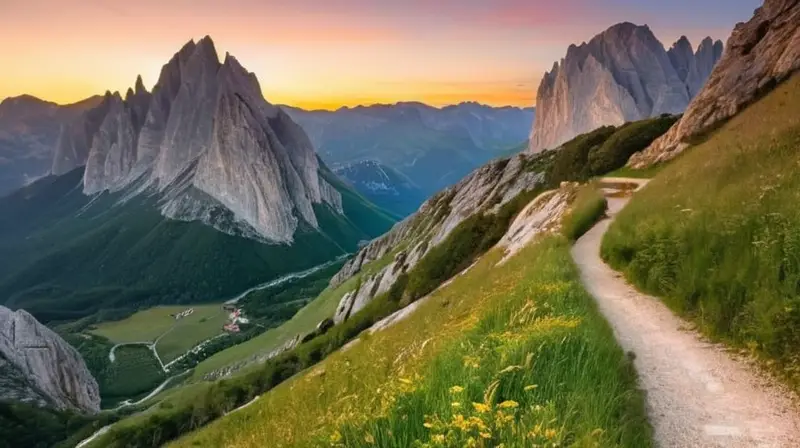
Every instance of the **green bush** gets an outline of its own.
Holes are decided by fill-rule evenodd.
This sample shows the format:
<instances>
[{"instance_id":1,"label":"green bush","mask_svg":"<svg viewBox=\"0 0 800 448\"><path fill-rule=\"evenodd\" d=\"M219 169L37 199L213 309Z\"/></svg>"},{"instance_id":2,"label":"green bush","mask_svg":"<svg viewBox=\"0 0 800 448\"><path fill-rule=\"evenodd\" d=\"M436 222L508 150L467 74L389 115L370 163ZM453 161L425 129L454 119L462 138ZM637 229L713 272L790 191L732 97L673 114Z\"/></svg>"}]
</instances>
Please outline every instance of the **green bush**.
<instances>
[{"instance_id":1,"label":"green bush","mask_svg":"<svg viewBox=\"0 0 800 448\"><path fill-rule=\"evenodd\" d=\"M597 149L590 152L588 160L590 171L596 175L607 173L624 166L633 154L643 150L657 138L664 134L680 117L666 114L660 117L628 123L622 126Z\"/></svg>"},{"instance_id":2,"label":"green bush","mask_svg":"<svg viewBox=\"0 0 800 448\"><path fill-rule=\"evenodd\" d=\"M591 169L589 161L591 152L598 150L618 129L612 126L604 126L593 131L576 137L563 145L556 153L555 159L547 175L548 184L556 186L563 181L585 181L595 174Z\"/></svg>"}]
</instances>

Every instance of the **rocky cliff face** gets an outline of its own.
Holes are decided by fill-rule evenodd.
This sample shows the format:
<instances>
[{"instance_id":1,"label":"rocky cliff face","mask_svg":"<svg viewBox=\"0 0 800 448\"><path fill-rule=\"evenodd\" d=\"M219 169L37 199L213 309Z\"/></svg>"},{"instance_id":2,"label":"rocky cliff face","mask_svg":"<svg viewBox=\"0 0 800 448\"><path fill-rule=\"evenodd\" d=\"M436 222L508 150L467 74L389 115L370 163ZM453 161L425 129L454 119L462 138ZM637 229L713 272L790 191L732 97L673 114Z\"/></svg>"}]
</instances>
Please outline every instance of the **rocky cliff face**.
<instances>
[{"instance_id":1,"label":"rocky cliff face","mask_svg":"<svg viewBox=\"0 0 800 448\"><path fill-rule=\"evenodd\" d=\"M503 205L524 191L533 189L545 179L543 173L527 170L528 160L533 156L521 154L510 159L495 161L481 167L455 185L441 192L424 203L417 212L395 226L391 231L362 248L353 259L347 262L331 281L332 286L338 285L360 272L363 266L388 254L402 243L407 244L407 249L396 254L390 264L378 272L363 279L359 288L345 295L341 300L333 321L338 324L365 306L376 296L387 291L401 274L412 269L428 251L443 241L459 224L472 215L483 210L497 211Z\"/></svg>"},{"instance_id":2,"label":"rocky cliff face","mask_svg":"<svg viewBox=\"0 0 800 448\"><path fill-rule=\"evenodd\" d=\"M0 370L3 374L0 383L0 398L24 401L41 405L50 405L60 409L75 409L83 412L96 413L100 408L100 396L97 382L92 376L78 352L51 330L38 322L35 318L23 310L14 312L0 305Z\"/></svg>"},{"instance_id":3,"label":"rocky cliff face","mask_svg":"<svg viewBox=\"0 0 800 448\"><path fill-rule=\"evenodd\" d=\"M647 26L639 26L629 23L622 23L612 27L580 46L570 46L564 59L555 63L552 70L544 75L537 94L537 114L530 140L530 150L534 152L554 148L578 135L605 125L617 125L666 113L677 114L685 109L693 95L704 82L722 51L722 44L707 38L694 54L687 38L683 37L667 52Z\"/></svg>"},{"instance_id":4,"label":"rocky cliff face","mask_svg":"<svg viewBox=\"0 0 800 448\"><path fill-rule=\"evenodd\" d=\"M709 131L735 115L745 107L800 70L800 0L766 0L763 6L757 10L750 22L737 24L727 43L727 50L714 69L705 85L689 106L681 120L643 152L635 155L629 160L629 165L636 168L642 168L671 159L688 147L692 138Z\"/></svg>"},{"instance_id":5,"label":"rocky cliff face","mask_svg":"<svg viewBox=\"0 0 800 448\"><path fill-rule=\"evenodd\" d=\"M282 111L264 100L256 76L246 70L229 54L221 63L211 38L207 37L197 42L188 42L164 67L151 95L138 79L135 90L130 90L124 99L118 94L107 94L101 106L87 114L67 131L54 161L54 173L85 164L84 193L94 194L107 190L116 191L129 188L135 193L156 192L162 196L162 214L180 220L200 220L228 233L248 235L279 243L290 243L301 222L319 228L314 206L324 204L343 214L341 194L320 176L321 166L311 143L303 130Z\"/></svg>"}]
</instances>

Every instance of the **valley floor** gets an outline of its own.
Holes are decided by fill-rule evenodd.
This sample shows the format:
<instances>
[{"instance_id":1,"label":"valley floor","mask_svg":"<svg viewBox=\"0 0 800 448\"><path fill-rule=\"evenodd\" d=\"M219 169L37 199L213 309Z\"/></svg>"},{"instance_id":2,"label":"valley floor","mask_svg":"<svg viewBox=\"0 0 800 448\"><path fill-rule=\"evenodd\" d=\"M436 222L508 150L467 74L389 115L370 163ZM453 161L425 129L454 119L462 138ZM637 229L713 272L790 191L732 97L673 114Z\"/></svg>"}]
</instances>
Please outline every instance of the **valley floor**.
<instances>
[{"instance_id":1,"label":"valley floor","mask_svg":"<svg viewBox=\"0 0 800 448\"><path fill-rule=\"evenodd\" d=\"M612 220L608 219L598 224L578 241L571 252L578 267L586 288L596 299L600 309L614 329L616 337L623 349L635 355L634 363L646 396L647 406L656 442L663 447L785 447L800 446L800 414L791 399L792 394L758 373L753 367L732 356L724 347L707 342L685 321L677 317L659 299L640 293L627 283L623 277L605 264L600 257L600 243ZM612 217L628 202L627 198L609 197L609 213ZM629 180L644 185L642 180Z\"/></svg>"}]
</instances>

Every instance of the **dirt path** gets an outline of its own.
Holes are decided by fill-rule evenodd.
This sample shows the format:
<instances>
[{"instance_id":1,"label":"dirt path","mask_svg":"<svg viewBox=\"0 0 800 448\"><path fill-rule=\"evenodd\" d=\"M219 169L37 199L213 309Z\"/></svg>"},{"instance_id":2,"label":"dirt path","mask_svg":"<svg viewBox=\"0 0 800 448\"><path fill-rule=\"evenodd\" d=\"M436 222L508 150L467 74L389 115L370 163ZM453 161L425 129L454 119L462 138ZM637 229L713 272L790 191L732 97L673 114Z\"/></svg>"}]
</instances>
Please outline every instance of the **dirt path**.
<instances>
[{"instance_id":1,"label":"dirt path","mask_svg":"<svg viewBox=\"0 0 800 448\"><path fill-rule=\"evenodd\" d=\"M648 412L655 431L655 440L660 447L800 447L800 417L786 389L759 374L747 363L737 360L718 345L709 343L696 333L687 322L677 317L657 299L640 293L626 283L622 276L603 263L599 254L602 237L612 220L606 219L598 224L576 243L572 252L588 291L596 298L600 309L614 329L617 338L624 350L634 353L641 386L646 391ZM609 197L609 214L613 217L626 204L628 199Z\"/></svg>"}]
</instances>

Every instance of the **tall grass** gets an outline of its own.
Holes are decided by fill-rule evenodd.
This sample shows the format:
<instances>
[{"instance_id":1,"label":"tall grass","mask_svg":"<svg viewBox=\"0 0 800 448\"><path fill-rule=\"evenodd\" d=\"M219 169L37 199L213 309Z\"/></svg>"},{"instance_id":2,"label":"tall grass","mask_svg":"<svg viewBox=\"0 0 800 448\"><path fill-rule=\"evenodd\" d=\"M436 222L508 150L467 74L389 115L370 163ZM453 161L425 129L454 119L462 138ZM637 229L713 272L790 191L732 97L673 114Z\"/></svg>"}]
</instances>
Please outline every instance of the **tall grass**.
<instances>
[{"instance_id":1,"label":"tall grass","mask_svg":"<svg viewBox=\"0 0 800 448\"><path fill-rule=\"evenodd\" d=\"M175 444L179 446L356 446L408 447L413 446L535 446L650 446L650 432L631 364L617 345L611 331L580 284L579 276L570 258L568 241L561 237L549 237L523 250L502 267L495 266L502 254L492 251L468 272L437 291L408 318L383 331L361 338L357 344L334 354L313 369L284 383L252 405L216 422Z\"/></svg>"},{"instance_id":2,"label":"tall grass","mask_svg":"<svg viewBox=\"0 0 800 448\"><path fill-rule=\"evenodd\" d=\"M562 234L571 241L575 241L585 233L604 216L607 208L607 201L600 188L597 184L591 183L580 187L569 212L562 218Z\"/></svg>"},{"instance_id":3,"label":"tall grass","mask_svg":"<svg viewBox=\"0 0 800 448\"><path fill-rule=\"evenodd\" d=\"M603 242L602 254L613 266L624 271L629 279L644 290L662 296L668 305L694 320L708 334L778 361L783 371L795 386L800 385L800 209L798 205L800 194L800 78L796 76L729 122L698 146L670 165L634 198L611 227Z\"/></svg>"}]
</instances>

